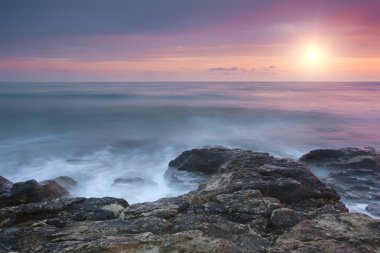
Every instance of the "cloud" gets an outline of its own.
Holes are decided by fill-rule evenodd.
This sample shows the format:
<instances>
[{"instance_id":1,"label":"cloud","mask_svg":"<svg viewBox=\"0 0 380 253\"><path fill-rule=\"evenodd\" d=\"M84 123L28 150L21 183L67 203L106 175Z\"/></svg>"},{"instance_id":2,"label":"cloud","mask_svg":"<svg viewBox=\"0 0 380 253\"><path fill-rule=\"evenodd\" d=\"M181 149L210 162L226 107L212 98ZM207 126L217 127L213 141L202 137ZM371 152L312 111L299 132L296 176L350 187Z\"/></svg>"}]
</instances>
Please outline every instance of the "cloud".
<instances>
[{"instance_id":1,"label":"cloud","mask_svg":"<svg viewBox=\"0 0 380 253\"><path fill-rule=\"evenodd\" d=\"M208 71L209 73L220 74L241 74L246 73L253 72L256 70L253 68L239 68L234 66L232 67L217 67L209 68Z\"/></svg>"},{"instance_id":2,"label":"cloud","mask_svg":"<svg viewBox=\"0 0 380 253\"><path fill-rule=\"evenodd\" d=\"M259 73L261 75L276 75L277 73L276 71L277 67L272 65L271 65L264 67L260 68Z\"/></svg>"}]
</instances>

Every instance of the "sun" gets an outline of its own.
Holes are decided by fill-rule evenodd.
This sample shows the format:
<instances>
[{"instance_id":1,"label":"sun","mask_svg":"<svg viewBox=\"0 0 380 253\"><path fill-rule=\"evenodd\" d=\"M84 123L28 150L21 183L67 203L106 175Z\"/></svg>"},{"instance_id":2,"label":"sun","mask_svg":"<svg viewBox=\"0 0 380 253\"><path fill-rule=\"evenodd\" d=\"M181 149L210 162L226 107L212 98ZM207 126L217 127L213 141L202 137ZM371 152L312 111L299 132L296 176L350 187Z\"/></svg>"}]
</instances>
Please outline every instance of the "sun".
<instances>
[{"instance_id":1,"label":"sun","mask_svg":"<svg viewBox=\"0 0 380 253\"><path fill-rule=\"evenodd\" d=\"M314 47L310 47L305 50L305 58L308 63L313 65L320 64L322 60L323 56L323 52L322 52L321 48L320 48L316 46L312 46Z\"/></svg>"}]
</instances>

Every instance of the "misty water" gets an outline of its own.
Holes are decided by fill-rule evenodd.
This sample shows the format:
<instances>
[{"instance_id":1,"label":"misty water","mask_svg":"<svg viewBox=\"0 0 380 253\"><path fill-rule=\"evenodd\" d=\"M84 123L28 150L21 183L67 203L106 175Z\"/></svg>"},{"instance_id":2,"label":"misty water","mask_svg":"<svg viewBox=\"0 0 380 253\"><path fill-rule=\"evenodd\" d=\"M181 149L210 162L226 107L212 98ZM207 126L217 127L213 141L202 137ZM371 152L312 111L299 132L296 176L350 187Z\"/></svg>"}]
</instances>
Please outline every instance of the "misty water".
<instances>
[{"instance_id":1,"label":"misty water","mask_svg":"<svg viewBox=\"0 0 380 253\"><path fill-rule=\"evenodd\" d=\"M380 149L380 83L374 83L0 83L0 174L14 182L35 179L40 181L61 176L70 176L80 183L71 193L75 196L98 197L105 196L124 197L131 203L155 200L162 197L178 195L196 187L196 183L180 187L171 187L163 178L169 161L187 149L211 145L220 145L268 152L276 156L296 158L315 148L337 148L349 146L372 146ZM145 183L127 183L134 178L144 179ZM113 183L119 178L128 180L123 183ZM321 177L325 172L321 169L315 173Z\"/></svg>"}]
</instances>

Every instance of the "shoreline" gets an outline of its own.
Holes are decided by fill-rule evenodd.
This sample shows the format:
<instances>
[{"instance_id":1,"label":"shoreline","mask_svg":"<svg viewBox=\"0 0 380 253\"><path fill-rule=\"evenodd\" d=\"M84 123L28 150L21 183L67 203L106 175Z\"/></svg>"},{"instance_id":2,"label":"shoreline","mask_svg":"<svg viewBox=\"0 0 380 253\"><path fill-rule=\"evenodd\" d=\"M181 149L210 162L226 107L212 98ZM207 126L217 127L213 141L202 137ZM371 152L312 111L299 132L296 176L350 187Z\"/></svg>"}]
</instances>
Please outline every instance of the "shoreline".
<instances>
[{"instance_id":1,"label":"shoreline","mask_svg":"<svg viewBox=\"0 0 380 253\"><path fill-rule=\"evenodd\" d=\"M160 199L155 201L129 205L127 200L109 197L101 198L67 198L68 192L62 186L62 182L73 183L69 178L61 178L61 185L55 181L48 181L42 184L35 181L15 184L2 180L1 202L3 206L0 210L0 248L6 251L33 252L81 252L85 251L104 252L193 252L287 252L291 250L298 252L308 252L314 248L327 251L332 247L341 249L345 252L376 252L380 247L380 220L361 214L349 213L336 191L317 178L308 168L311 164L321 166L340 167L342 172L353 171L360 172L371 169L377 173L378 167L378 151L374 149L347 148L338 150L314 150L303 156L300 162L292 159L276 158L268 154L239 149L229 149L221 147L206 147L186 151L170 162L166 176L169 181L178 180L176 173L185 171L201 173L208 179L200 183L198 189L179 196ZM341 180L345 175L338 175L326 181ZM4 197L8 199L9 206L4 206Z\"/></svg>"}]
</instances>

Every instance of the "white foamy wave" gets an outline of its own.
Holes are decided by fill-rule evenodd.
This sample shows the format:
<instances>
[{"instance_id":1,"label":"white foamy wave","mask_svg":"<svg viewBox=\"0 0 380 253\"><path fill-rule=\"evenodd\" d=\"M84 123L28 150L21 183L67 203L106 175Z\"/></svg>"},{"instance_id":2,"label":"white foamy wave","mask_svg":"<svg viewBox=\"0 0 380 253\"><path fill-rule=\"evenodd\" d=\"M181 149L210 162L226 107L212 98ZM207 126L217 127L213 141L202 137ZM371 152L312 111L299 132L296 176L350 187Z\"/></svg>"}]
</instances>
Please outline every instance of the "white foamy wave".
<instances>
[{"instance_id":1,"label":"white foamy wave","mask_svg":"<svg viewBox=\"0 0 380 253\"><path fill-rule=\"evenodd\" d=\"M377 216L370 213L366 210L366 208L368 205L369 204L346 201L343 200L343 201L350 212L357 213L361 213L365 214L374 218L380 219L380 216Z\"/></svg>"}]
</instances>

